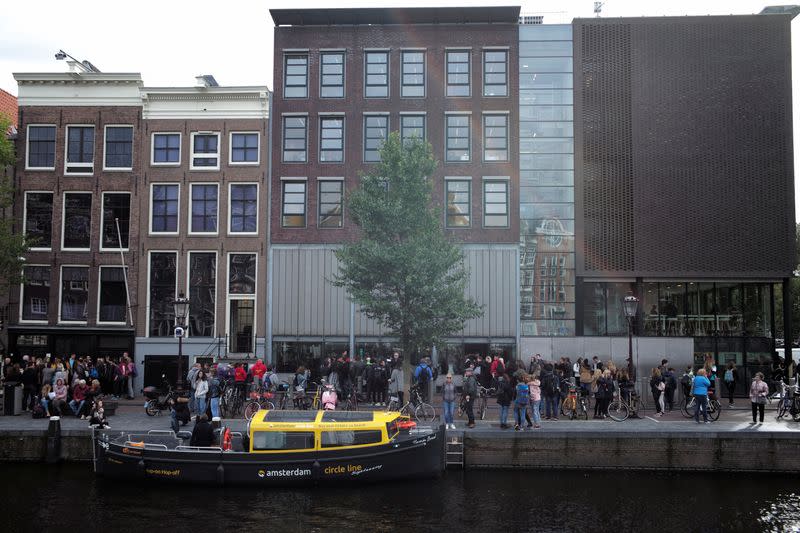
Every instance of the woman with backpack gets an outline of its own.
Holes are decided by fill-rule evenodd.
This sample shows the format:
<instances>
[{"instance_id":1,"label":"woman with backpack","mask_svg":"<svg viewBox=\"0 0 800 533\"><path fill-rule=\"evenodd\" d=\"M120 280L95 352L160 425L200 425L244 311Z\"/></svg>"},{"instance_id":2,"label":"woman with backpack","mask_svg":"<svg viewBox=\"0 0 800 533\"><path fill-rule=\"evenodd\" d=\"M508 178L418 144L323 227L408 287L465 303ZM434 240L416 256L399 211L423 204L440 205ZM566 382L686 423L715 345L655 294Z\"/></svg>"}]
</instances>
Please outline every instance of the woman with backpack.
<instances>
[{"instance_id":1,"label":"woman with backpack","mask_svg":"<svg viewBox=\"0 0 800 533\"><path fill-rule=\"evenodd\" d=\"M527 376L526 376L518 381L515 389L516 395L514 402L515 428L516 431L520 431L527 414L528 406L530 402L530 392L528 384Z\"/></svg>"},{"instance_id":2,"label":"woman with backpack","mask_svg":"<svg viewBox=\"0 0 800 533\"><path fill-rule=\"evenodd\" d=\"M509 408L512 400L513 392L509 379L505 372L497 373L497 402L500 407L500 429L508 429L508 418Z\"/></svg>"},{"instance_id":3,"label":"woman with backpack","mask_svg":"<svg viewBox=\"0 0 800 533\"><path fill-rule=\"evenodd\" d=\"M724 375L724 380L727 392L728 392L729 406L734 406L734 393L736 385L737 378L737 374L735 365L733 361L728 361Z\"/></svg>"}]
</instances>

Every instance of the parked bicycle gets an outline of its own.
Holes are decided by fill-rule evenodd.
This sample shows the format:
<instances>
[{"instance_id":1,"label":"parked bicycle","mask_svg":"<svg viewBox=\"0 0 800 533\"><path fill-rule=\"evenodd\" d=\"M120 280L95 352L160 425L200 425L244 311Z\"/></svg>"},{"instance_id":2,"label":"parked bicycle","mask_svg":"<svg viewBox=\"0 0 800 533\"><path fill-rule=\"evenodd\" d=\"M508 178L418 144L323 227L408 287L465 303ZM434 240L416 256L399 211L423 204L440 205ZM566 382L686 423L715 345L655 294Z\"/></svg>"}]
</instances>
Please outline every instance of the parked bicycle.
<instances>
[{"instance_id":1,"label":"parked bicycle","mask_svg":"<svg viewBox=\"0 0 800 533\"><path fill-rule=\"evenodd\" d=\"M712 392L709 391L707 407L707 414L710 419L714 421L718 420L722 409L721 405L718 400L714 397ZM694 418L695 407L697 402L694 396L692 396L682 404L681 411L684 417L689 418Z\"/></svg>"},{"instance_id":2,"label":"parked bicycle","mask_svg":"<svg viewBox=\"0 0 800 533\"><path fill-rule=\"evenodd\" d=\"M484 421L487 410L487 405L488 397L495 395L496 389L494 388L485 388L479 384L478 389L478 415L480 419Z\"/></svg>"},{"instance_id":3,"label":"parked bicycle","mask_svg":"<svg viewBox=\"0 0 800 533\"><path fill-rule=\"evenodd\" d=\"M235 418L241 413L244 406L244 391L232 381L226 380L221 383L220 406L221 412L224 418Z\"/></svg>"},{"instance_id":4,"label":"parked bicycle","mask_svg":"<svg viewBox=\"0 0 800 533\"><path fill-rule=\"evenodd\" d=\"M143 390L145 397L148 399L144 406L147 416L159 416L163 410L170 410L177 398L177 392L173 390L165 375L162 375L162 384L160 389L153 387L145 387Z\"/></svg>"},{"instance_id":5,"label":"parked bicycle","mask_svg":"<svg viewBox=\"0 0 800 533\"><path fill-rule=\"evenodd\" d=\"M607 415L616 421L621 422L630 417L636 417L643 416L644 410L640 397L634 390L627 394L618 391L614 393L614 397L607 410Z\"/></svg>"},{"instance_id":6,"label":"parked bicycle","mask_svg":"<svg viewBox=\"0 0 800 533\"><path fill-rule=\"evenodd\" d=\"M777 420L781 420L787 414L791 415L794 421L800 421L800 390L798 390L798 384L788 385L781 381L779 387L780 387L778 404L777 405Z\"/></svg>"},{"instance_id":7,"label":"parked bicycle","mask_svg":"<svg viewBox=\"0 0 800 533\"><path fill-rule=\"evenodd\" d=\"M436 412L433 406L423 401L419 388L414 384L409 391L409 399L404 405L400 406L398 396L391 396L386 411L398 411L402 414L410 417L413 416L417 421L424 422L431 422L435 420L436 416Z\"/></svg>"},{"instance_id":8,"label":"parked bicycle","mask_svg":"<svg viewBox=\"0 0 800 533\"><path fill-rule=\"evenodd\" d=\"M315 387L311 390L307 389L302 392L297 392L294 399L295 407L301 410L316 410L320 409L321 403L321 395L324 389L325 383L324 379L319 382L308 382Z\"/></svg>"},{"instance_id":9,"label":"parked bicycle","mask_svg":"<svg viewBox=\"0 0 800 533\"><path fill-rule=\"evenodd\" d=\"M249 396L250 398L244 408L244 415L245 419L250 420L260 409L275 410L275 404L270 400L274 400L275 394L267 390L259 389L259 390L251 392Z\"/></svg>"},{"instance_id":10,"label":"parked bicycle","mask_svg":"<svg viewBox=\"0 0 800 533\"><path fill-rule=\"evenodd\" d=\"M588 420L588 399L586 393L581 389L571 382L567 380L561 381L569 386L567 397L561 402L561 414L571 420L578 418Z\"/></svg>"}]
</instances>

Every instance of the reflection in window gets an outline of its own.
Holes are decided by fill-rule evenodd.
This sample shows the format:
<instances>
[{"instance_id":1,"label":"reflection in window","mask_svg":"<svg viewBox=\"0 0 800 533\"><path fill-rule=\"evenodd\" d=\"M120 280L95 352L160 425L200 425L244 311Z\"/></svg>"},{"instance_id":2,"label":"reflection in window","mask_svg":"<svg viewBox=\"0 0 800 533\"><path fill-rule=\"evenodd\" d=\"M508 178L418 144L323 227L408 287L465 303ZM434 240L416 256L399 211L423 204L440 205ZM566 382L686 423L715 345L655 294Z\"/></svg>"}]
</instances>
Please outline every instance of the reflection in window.
<instances>
[{"instance_id":1,"label":"reflection in window","mask_svg":"<svg viewBox=\"0 0 800 533\"><path fill-rule=\"evenodd\" d=\"M446 120L446 160L449 162L465 162L470 160L470 150L471 146L470 139L470 115L447 115Z\"/></svg>"},{"instance_id":2,"label":"reflection in window","mask_svg":"<svg viewBox=\"0 0 800 533\"><path fill-rule=\"evenodd\" d=\"M67 126L67 141L66 174L83 173L91 173L93 169L94 143L94 126Z\"/></svg>"},{"instance_id":3,"label":"reflection in window","mask_svg":"<svg viewBox=\"0 0 800 533\"><path fill-rule=\"evenodd\" d=\"M253 435L253 441L252 446L253 450L283 450L314 449L314 432L290 432L268 431L256 431Z\"/></svg>"},{"instance_id":4,"label":"reflection in window","mask_svg":"<svg viewBox=\"0 0 800 533\"><path fill-rule=\"evenodd\" d=\"M61 306L60 321L76 321L85 322L88 318L88 293L89 271L89 267L69 267L63 266L62 271L61 302Z\"/></svg>"},{"instance_id":5,"label":"reflection in window","mask_svg":"<svg viewBox=\"0 0 800 533\"><path fill-rule=\"evenodd\" d=\"M282 211L281 223L282 227L305 227L305 223L306 203L305 199L306 193L306 184L303 180L299 182L283 181L283 188Z\"/></svg>"},{"instance_id":6,"label":"reflection in window","mask_svg":"<svg viewBox=\"0 0 800 533\"><path fill-rule=\"evenodd\" d=\"M130 212L130 193L104 193L103 198L103 209L102 248L128 248L129 242ZM117 229L117 220L119 227L119 233Z\"/></svg>"},{"instance_id":7,"label":"reflection in window","mask_svg":"<svg viewBox=\"0 0 800 533\"><path fill-rule=\"evenodd\" d=\"M342 214L343 206L343 181L324 180L319 182L319 196L318 200L319 210L319 219L318 226L324 228L335 228L342 227L343 218Z\"/></svg>"},{"instance_id":8,"label":"reflection in window","mask_svg":"<svg viewBox=\"0 0 800 533\"><path fill-rule=\"evenodd\" d=\"M192 184L191 189L191 213L190 217L191 223L190 232L197 233L217 233L218 195L218 184Z\"/></svg>"},{"instance_id":9,"label":"reflection in window","mask_svg":"<svg viewBox=\"0 0 800 533\"><path fill-rule=\"evenodd\" d=\"M27 166L30 168L55 168L55 150L56 126L30 126L28 129L28 159Z\"/></svg>"},{"instance_id":10,"label":"reflection in window","mask_svg":"<svg viewBox=\"0 0 800 533\"><path fill-rule=\"evenodd\" d=\"M321 62L321 71L320 98L344 98L344 58L345 56L343 52L328 52L320 54Z\"/></svg>"},{"instance_id":11,"label":"reflection in window","mask_svg":"<svg viewBox=\"0 0 800 533\"><path fill-rule=\"evenodd\" d=\"M189 297L190 301L189 318L189 336L195 336L210 337L214 336L216 294L215 290L216 270L216 254L212 252L190 252L189 257Z\"/></svg>"},{"instance_id":12,"label":"reflection in window","mask_svg":"<svg viewBox=\"0 0 800 533\"><path fill-rule=\"evenodd\" d=\"M52 237L53 199L53 193L47 192L26 192L25 197L25 233L26 243L35 248L50 248Z\"/></svg>"},{"instance_id":13,"label":"reflection in window","mask_svg":"<svg viewBox=\"0 0 800 533\"><path fill-rule=\"evenodd\" d=\"M508 96L507 71L507 50L486 50L484 53L484 96Z\"/></svg>"},{"instance_id":14,"label":"reflection in window","mask_svg":"<svg viewBox=\"0 0 800 533\"><path fill-rule=\"evenodd\" d=\"M90 249L91 218L91 211L92 193L66 193L64 199L63 248L68 249Z\"/></svg>"},{"instance_id":15,"label":"reflection in window","mask_svg":"<svg viewBox=\"0 0 800 533\"><path fill-rule=\"evenodd\" d=\"M366 115L364 118L364 153L363 157L365 162L380 162L380 150L384 142L388 136L388 123L389 117L385 115L375 116Z\"/></svg>"},{"instance_id":16,"label":"reflection in window","mask_svg":"<svg viewBox=\"0 0 800 533\"><path fill-rule=\"evenodd\" d=\"M509 224L509 214L508 209L509 205L508 194L508 182L504 181L484 181L484 227L507 227Z\"/></svg>"},{"instance_id":17,"label":"reflection in window","mask_svg":"<svg viewBox=\"0 0 800 533\"><path fill-rule=\"evenodd\" d=\"M155 252L150 254L150 270L149 289L150 293L149 336L154 337L167 337L173 335L174 319L174 310L173 303L176 296L176 268L177 254L173 252Z\"/></svg>"},{"instance_id":18,"label":"reflection in window","mask_svg":"<svg viewBox=\"0 0 800 533\"><path fill-rule=\"evenodd\" d=\"M107 126L105 132L105 167L110 168L131 169L132 165L133 126Z\"/></svg>"},{"instance_id":19,"label":"reflection in window","mask_svg":"<svg viewBox=\"0 0 800 533\"><path fill-rule=\"evenodd\" d=\"M366 66L365 71L365 98L387 98L389 91L389 72L388 68L389 56L388 52L366 52L365 55Z\"/></svg>"},{"instance_id":20,"label":"reflection in window","mask_svg":"<svg viewBox=\"0 0 800 533\"><path fill-rule=\"evenodd\" d=\"M255 233L257 230L257 206L258 202L257 191L257 185L253 184L232 184L230 190L231 194L230 203L230 233Z\"/></svg>"},{"instance_id":21,"label":"reflection in window","mask_svg":"<svg viewBox=\"0 0 800 533\"><path fill-rule=\"evenodd\" d=\"M122 323L126 322L127 292L126 293L124 274L122 267L110 267L104 266L100 268L100 285L98 322L113 322Z\"/></svg>"},{"instance_id":22,"label":"reflection in window","mask_svg":"<svg viewBox=\"0 0 800 533\"><path fill-rule=\"evenodd\" d=\"M447 208L446 221L446 227L469 227L471 222L471 182L467 180L446 180L446 187Z\"/></svg>"},{"instance_id":23,"label":"reflection in window","mask_svg":"<svg viewBox=\"0 0 800 533\"><path fill-rule=\"evenodd\" d=\"M422 51L404 51L400 53L402 58L401 89L401 97L425 97L425 53Z\"/></svg>"},{"instance_id":24,"label":"reflection in window","mask_svg":"<svg viewBox=\"0 0 800 533\"><path fill-rule=\"evenodd\" d=\"M306 98L308 95L308 56L305 54L298 54L294 55L284 55L284 98Z\"/></svg>"},{"instance_id":25,"label":"reflection in window","mask_svg":"<svg viewBox=\"0 0 800 533\"><path fill-rule=\"evenodd\" d=\"M178 231L179 188L179 184L173 184L167 185L163 184L161 185L153 185L152 190L151 213L152 211L151 232L157 232L174 233Z\"/></svg>"},{"instance_id":26,"label":"reflection in window","mask_svg":"<svg viewBox=\"0 0 800 533\"><path fill-rule=\"evenodd\" d=\"M509 157L508 148L508 115L484 115L484 161L508 161Z\"/></svg>"},{"instance_id":27,"label":"reflection in window","mask_svg":"<svg viewBox=\"0 0 800 533\"><path fill-rule=\"evenodd\" d=\"M51 280L51 266L25 266L23 272L23 287L21 316L23 320L29 320L46 321L48 312Z\"/></svg>"},{"instance_id":28,"label":"reflection in window","mask_svg":"<svg viewBox=\"0 0 800 533\"><path fill-rule=\"evenodd\" d=\"M210 134L203 134L198 133L193 134L192 151L192 168L219 168L219 134L214 133Z\"/></svg>"},{"instance_id":29,"label":"reflection in window","mask_svg":"<svg viewBox=\"0 0 800 533\"><path fill-rule=\"evenodd\" d=\"M259 160L259 137L258 133L233 133L231 137L231 163L257 163Z\"/></svg>"},{"instance_id":30,"label":"reflection in window","mask_svg":"<svg viewBox=\"0 0 800 533\"><path fill-rule=\"evenodd\" d=\"M357 430L355 431L323 431L321 434L321 443L323 448L343 446L352 446L372 444L381 442L382 438L380 430Z\"/></svg>"},{"instance_id":31,"label":"reflection in window","mask_svg":"<svg viewBox=\"0 0 800 533\"><path fill-rule=\"evenodd\" d=\"M159 164L175 163L179 163L180 159L180 134L176 133L157 133L153 135L153 163Z\"/></svg>"},{"instance_id":32,"label":"reflection in window","mask_svg":"<svg viewBox=\"0 0 800 533\"><path fill-rule=\"evenodd\" d=\"M425 131L425 115L401 115L400 119L401 123L400 136L401 134L401 141L404 145L411 139L415 137L421 140L425 140L426 136Z\"/></svg>"},{"instance_id":33,"label":"reflection in window","mask_svg":"<svg viewBox=\"0 0 800 533\"><path fill-rule=\"evenodd\" d=\"M230 301L230 351L236 353L251 353L253 350L255 303L254 299L235 299Z\"/></svg>"},{"instance_id":34,"label":"reflection in window","mask_svg":"<svg viewBox=\"0 0 800 533\"><path fill-rule=\"evenodd\" d=\"M320 117L320 139L319 154L320 162L343 162L344 134L344 117Z\"/></svg>"},{"instance_id":35,"label":"reflection in window","mask_svg":"<svg viewBox=\"0 0 800 533\"><path fill-rule=\"evenodd\" d=\"M460 51L446 51L447 77L446 96L451 97L466 97L470 96L470 50L464 50Z\"/></svg>"},{"instance_id":36,"label":"reflection in window","mask_svg":"<svg viewBox=\"0 0 800 533\"><path fill-rule=\"evenodd\" d=\"M307 132L306 128L307 122L307 117L303 116L285 116L283 119L283 161L295 163L298 162L306 162L307 158Z\"/></svg>"},{"instance_id":37,"label":"reflection in window","mask_svg":"<svg viewBox=\"0 0 800 533\"><path fill-rule=\"evenodd\" d=\"M230 254L229 282L229 294L255 294L256 280L256 254Z\"/></svg>"}]
</instances>

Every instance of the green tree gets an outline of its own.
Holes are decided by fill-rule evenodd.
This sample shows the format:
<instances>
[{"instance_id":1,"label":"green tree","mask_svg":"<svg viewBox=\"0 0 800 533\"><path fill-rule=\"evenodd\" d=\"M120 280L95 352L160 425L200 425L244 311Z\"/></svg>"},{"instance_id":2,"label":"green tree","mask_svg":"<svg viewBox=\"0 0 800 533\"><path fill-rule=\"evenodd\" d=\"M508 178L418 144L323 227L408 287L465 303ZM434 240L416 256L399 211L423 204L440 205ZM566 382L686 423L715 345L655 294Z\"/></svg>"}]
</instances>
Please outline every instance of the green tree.
<instances>
[{"instance_id":1,"label":"green tree","mask_svg":"<svg viewBox=\"0 0 800 533\"><path fill-rule=\"evenodd\" d=\"M14 142L7 135L12 121L6 116L0 113L0 285L6 287L17 284L21 281L22 277L23 254L29 251L23 234L15 232L12 209L13 201L13 185L10 174L15 162Z\"/></svg>"},{"instance_id":2,"label":"green tree","mask_svg":"<svg viewBox=\"0 0 800 533\"><path fill-rule=\"evenodd\" d=\"M406 357L439 343L444 337L461 329L465 321L483 315L482 307L464 294L468 278L461 248L448 241L443 232L441 210L432 204L432 183L428 178L437 166L430 144L418 139L402 142L394 131L381 148L381 161L371 174L362 176L360 186L350 194L348 205L351 217L361 230L361 240L344 246L335 253L341 264L333 284L345 288L350 296L369 317L376 320L398 337L400 345Z\"/></svg>"}]
</instances>

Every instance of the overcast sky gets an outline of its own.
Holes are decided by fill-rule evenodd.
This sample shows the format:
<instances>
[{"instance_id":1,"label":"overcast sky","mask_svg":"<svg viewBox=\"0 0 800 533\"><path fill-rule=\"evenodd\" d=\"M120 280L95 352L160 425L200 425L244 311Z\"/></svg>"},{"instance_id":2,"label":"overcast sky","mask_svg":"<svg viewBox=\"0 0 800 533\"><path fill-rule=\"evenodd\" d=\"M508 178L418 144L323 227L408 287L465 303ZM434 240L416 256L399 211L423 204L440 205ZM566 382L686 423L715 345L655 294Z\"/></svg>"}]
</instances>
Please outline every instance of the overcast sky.
<instances>
[{"instance_id":1,"label":"overcast sky","mask_svg":"<svg viewBox=\"0 0 800 533\"><path fill-rule=\"evenodd\" d=\"M521 5L523 13L544 14L544 23L566 23L577 17L593 17L594 0L493 1L401 0L346 0L340 3L318 0L193 0L189 1L141 0L134 2L117 2L106 0L4 0L0 22L0 88L17 95L13 72L63 72L68 65L54 59L55 52L61 49L80 60L88 59L103 72L140 72L146 86L191 86L196 75L213 74L221 85L266 85L272 88L272 55L273 25L269 12L270 8L367 7L418 6ZM746 14L758 13L765 5L791 4L778 0L606 0L602 9L602 17L679 15ZM795 157L800 156L800 102L799 83L794 83ZM795 79L800 73L800 38L795 38L792 45ZM799 18L793 22L793 33L800 31ZM795 198L800 204L800 187L796 186Z\"/></svg>"}]
</instances>

